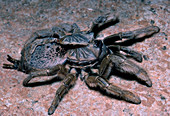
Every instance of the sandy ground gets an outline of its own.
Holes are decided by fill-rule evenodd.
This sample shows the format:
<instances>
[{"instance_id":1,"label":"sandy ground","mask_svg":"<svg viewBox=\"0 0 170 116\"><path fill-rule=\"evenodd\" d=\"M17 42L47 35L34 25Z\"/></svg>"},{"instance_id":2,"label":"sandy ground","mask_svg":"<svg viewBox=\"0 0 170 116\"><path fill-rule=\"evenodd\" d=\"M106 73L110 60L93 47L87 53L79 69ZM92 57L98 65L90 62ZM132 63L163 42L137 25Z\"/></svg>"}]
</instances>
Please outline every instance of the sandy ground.
<instances>
[{"instance_id":1,"label":"sandy ground","mask_svg":"<svg viewBox=\"0 0 170 116\"><path fill-rule=\"evenodd\" d=\"M120 22L114 26L107 29L101 33L101 36L107 36L111 34L123 31L135 30L136 29L152 25L160 27L160 33L154 35L154 36L132 46L131 47L145 55L145 59L143 63L139 64L142 67L148 72L153 83L153 87L149 88L134 81L130 81L113 76L110 80L110 82L127 89L139 95L142 101L140 105L131 104L124 101L118 100L101 94L88 88L79 78L77 83L62 100L54 114L54 116L149 116L169 116L170 110L170 79L169 81L170 73L170 60L169 39L170 28L169 24L170 18L170 0L100 0L46 0L0 0L0 116L46 116L48 108L50 106L56 91L60 84L61 83L54 83L47 85L35 87L23 87L22 82L27 76L26 74L12 70L6 70L1 67L3 63L7 63L6 56L8 54L18 59L21 57L20 53L26 40L30 37L32 33L39 29L50 28L60 23L76 23L80 26L82 30L87 29L95 18L103 14L108 13L119 16ZM49 77L42 78L37 78L33 81L41 81L49 79Z\"/></svg>"}]
</instances>

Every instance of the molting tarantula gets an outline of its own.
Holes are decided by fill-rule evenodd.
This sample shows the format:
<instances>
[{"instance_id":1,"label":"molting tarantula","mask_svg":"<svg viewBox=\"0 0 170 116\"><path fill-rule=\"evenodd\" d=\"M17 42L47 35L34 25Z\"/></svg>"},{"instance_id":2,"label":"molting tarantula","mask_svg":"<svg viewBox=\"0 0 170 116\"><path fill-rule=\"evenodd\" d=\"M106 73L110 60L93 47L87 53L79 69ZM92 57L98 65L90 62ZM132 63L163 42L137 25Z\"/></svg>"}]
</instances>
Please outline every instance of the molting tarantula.
<instances>
[{"instance_id":1,"label":"molting tarantula","mask_svg":"<svg viewBox=\"0 0 170 116\"><path fill-rule=\"evenodd\" d=\"M110 75L116 72L130 76L149 87L151 87L152 83L146 71L138 66L133 62L126 57L129 56L138 62L142 62L142 55L139 53L127 47L123 46L126 41L130 41L132 42L146 38L151 36L155 33L159 33L159 28L156 26L151 26L133 31L123 32L111 35L106 37L101 40L97 38L98 33L104 29L119 22L118 18L113 16L108 15L104 15L97 18L93 21L91 28L87 31L81 31L77 24L69 24L65 23L49 29L40 30L36 32L28 39L23 48L21 52L21 59L17 60L8 55L7 60L14 64L3 64L3 68L10 69L14 69L28 74L28 76L23 82L23 86L30 86L30 80L36 77L41 76L52 76L60 78L63 82L56 92L54 99L48 111L49 115L53 114L59 103L64 94L74 85L78 77L80 77L87 84L89 88L98 88L113 96L121 99L138 105L141 101L139 97L131 92L123 89L112 84L108 82ZM94 70L98 70L95 73Z\"/></svg>"}]
</instances>

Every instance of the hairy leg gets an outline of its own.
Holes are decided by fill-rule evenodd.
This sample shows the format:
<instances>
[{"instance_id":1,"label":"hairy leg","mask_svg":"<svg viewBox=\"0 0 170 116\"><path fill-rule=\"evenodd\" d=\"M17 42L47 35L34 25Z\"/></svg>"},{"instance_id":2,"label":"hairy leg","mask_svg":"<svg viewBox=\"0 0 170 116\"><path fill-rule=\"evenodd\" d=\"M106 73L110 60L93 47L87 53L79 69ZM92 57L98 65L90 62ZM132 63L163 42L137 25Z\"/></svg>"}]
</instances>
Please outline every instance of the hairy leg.
<instances>
[{"instance_id":1,"label":"hairy leg","mask_svg":"<svg viewBox=\"0 0 170 116\"><path fill-rule=\"evenodd\" d=\"M139 29L132 31L122 32L108 36L109 37L104 38L104 40L103 40L105 45L114 45L117 40L128 39L126 40L135 39L140 39L149 37L156 33L158 33L160 29L158 28L160 27L154 26L150 26L148 27L144 27L146 28ZM118 42L121 43L123 42Z\"/></svg>"},{"instance_id":2,"label":"hairy leg","mask_svg":"<svg viewBox=\"0 0 170 116\"><path fill-rule=\"evenodd\" d=\"M52 115L56 109L60 101L64 95L65 94L67 93L70 88L70 87L74 85L76 81L76 77L72 74L67 74L62 82L62 84L58 89L56 92L56 94L52 103L48 111L48 115Z\"/></svg>"},{"instance_id":3,"label":"hairy leg","mask_svg":"<svg viewBox=\"0 0 170 116\"><path fill-rule=\"evenodd\" d=\"M85 80L87 85L90 87L94 88L98 87L103 90L107 92L107 93L112 95L118 98L120 98L126 101L137 104L140 104L141 102L140 98L131 92L126 90L124 90L119 87L109 83L108 81L100 76L94 77L96 76L90 76Z\"/></svg>"},{"instance_id":4,"label":"hairy leg","mask_svg":"<svg viewBox=\"0 0 170 116\"><path fill-rule=\"evenodd\" d=\"M114 45L110 45L109 47L108 45L109 49L110 49L114 52L120 53L120 51L122 51L127 54L125 55L128 56L132 58L138 62L142 62L143 58L142 59L142 54L129 48L124 46Z\"/></svg>"},{"instance_id":5,"label":"hairy leg","mask_svg":"<svg viewBox=\"0 0 170 116\"><path fill-rule=\"evenodd\" d=\"M99 72L98 76L90 76L85 79L86 84L90 87L93 88L99 87L101 89L114 96L122 99L129 102L133 103L138 104L141 102L140 98L131 92L123 89L112 84L107 81L107 80L111 73L115 70L125 75L130 74L131 76L133 75L139 80L143 82L148 86L152 86L151 80L149 78L146 72L141 68L132 62L126 59L126 57L112 54L107 56L102 60L102 61L100 65Z\"/></svg>"},{"instance_id":6,"label":"hairy leg","mask_svg":"<svg viewBox=\"0 0 170 116\"><path fill-rule=\"evenodd\" d=\"M117 17L118 16L113 16L109 14L105 14L107 15L100 16L94 20L90 29L89 32L94 32L95 37L102 29L103 31L103 28L106 28L112 25L113 25L119 21Z\"/></svg>"},{"instance_id":7,"label":"hairy leg","mask_svg":"<svg viewBox=\"0 0 170 116\"><path fill-rule=\"evenodd\" d=\"M30 72L28 77L24 79L23 84L25 86L29 86L29 84L32 84L28 82L30 81L32 81L30 80L36 77L43 76L56 76L60 78L61 79L63 79L65 75L63 74L67 73L67 70L63 67L65 66L59 65L55 66L55 67L51 69L47 69L38 71Z\"/></svg>"},{"instance_id":8,"label":"hairy leg","mask_svg":"<svg viewBox=\"0 0 170 116\"><path fill-rule=\"evenodd\" d=\"M137 80L142 83L148 86L149 87L153 86L152 85L152 83L146 71L137 65L133 62L129 60L125 57L120 55L115 55L113 54L108 56L102 61L100 70L102 70L98 72L101 72L100 75L105 75L102 77L107 78L108 76L108 75L111 71L111 69L114 69L115 71L120 73L126 76L127 75L132 76ZM115 72L113 71L112 71L113 73ZM106 70L103 70L104 69Z\"/></svg>"}]
</instances>

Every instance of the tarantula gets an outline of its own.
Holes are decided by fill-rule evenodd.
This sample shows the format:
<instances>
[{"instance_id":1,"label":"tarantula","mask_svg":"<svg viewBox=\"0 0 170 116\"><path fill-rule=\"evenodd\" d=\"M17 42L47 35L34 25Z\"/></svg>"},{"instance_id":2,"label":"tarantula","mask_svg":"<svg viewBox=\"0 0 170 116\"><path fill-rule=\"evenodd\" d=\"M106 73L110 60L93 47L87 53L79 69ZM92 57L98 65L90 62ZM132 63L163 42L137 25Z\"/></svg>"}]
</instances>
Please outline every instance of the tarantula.
<instances>
[{"instance_id":1,"label":"tarantula","mask_svg":"<svg viewBox=\"0 0 170 116\"><path fill-rule=\"evenodd\" d=\"M132 31L122 32L108 36L102 39L103 40L98 39L98 33L106 28L119 22L119 19L116 17L108 15L103 15L105 16L100 16L94 20L89 30L87 31L81 31L77 24L69 24L65 23L49 29L40 30L34 33L26 42L21 52L21 59L17 60L8 55L7 60L14 64L3 64L3 68L10 69L14 69L28 74L28 77L24 79L23 84L25 86L30 86L30 80L36 77L41 76L52 76L60 78L63 82L56 92L54 99L48 111L49 115L53 114L59 103L61 99L75 83L78 77L80 77L87 84L89 88L100 88L96 90L102 90L111 95L117 98L136 104L140 104L141 102L140 98L136 95L129 91L123 89L112 84L108 82L109 77L116 72L124 75L128 75L128 77L134 77L135 79L149 87L151 87L152 83L146 71L138 66L130 60L128 56L138 62L142 62L142 55L139 53L125 46L126 41L134 42L138 40L142 40L153 35L155 33L159 33L159 28L156 26L151 26L144 28ZM95 69L98 72L94 72Z\"/></svg>"}]
</instances>

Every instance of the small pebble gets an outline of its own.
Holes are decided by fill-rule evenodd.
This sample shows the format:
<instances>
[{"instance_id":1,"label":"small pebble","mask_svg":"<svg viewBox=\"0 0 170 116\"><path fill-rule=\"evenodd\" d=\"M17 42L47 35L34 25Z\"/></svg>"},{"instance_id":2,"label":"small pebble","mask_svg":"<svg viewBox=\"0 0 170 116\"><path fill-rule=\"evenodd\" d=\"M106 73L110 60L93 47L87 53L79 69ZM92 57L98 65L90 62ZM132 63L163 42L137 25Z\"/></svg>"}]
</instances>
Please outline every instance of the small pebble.
<instances>
[{"instance_id":1,"label":"small pebble","mask_svg":"<svg viewBox=\"0 0 170 116\"><path fill-rule=\"evenodd\" d=\"M144 60L148 60L149 59L148 56L144 55L143 56Z\"/></svg>"},{"instance_id":2,"label":"small pebble","mask_svg":"<svg viewBox=\"0 0 170 116\"><path fill-rule=\"evenodd\" d=\"M163 45L162 50L166 50L167 49L165 45L164 47Z\"/></svg>"},{"instance_id":3,"label":"small pebble","mask_svg":"<svg viewBox=\"0 0 170 116\"><path fill-rule=\"evenodd\" d=\"M153 20L151 20L150 23L152 25L156 22Z\"/></svg>"}]
</instances>

